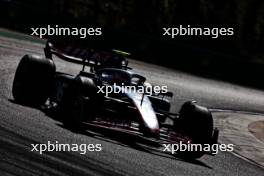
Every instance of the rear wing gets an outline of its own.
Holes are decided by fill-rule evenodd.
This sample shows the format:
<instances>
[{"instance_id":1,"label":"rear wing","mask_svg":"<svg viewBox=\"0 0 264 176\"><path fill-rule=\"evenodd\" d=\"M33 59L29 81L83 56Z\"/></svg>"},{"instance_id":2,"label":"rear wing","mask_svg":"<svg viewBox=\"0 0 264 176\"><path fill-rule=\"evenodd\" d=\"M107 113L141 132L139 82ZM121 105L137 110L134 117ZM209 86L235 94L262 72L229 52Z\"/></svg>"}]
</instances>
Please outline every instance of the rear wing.
<instances>
[{"instance_id":1,"label":"rear wing","mask_svg":"<svg viewBox=\"0 0 264 176\"><path fill-rule=\"evenodd\" d=\"M109 50L111 51L103 50L99 50L83 47L78 47L70 45L66 45L64 44L47 41L44 51L46 58L51 59L53 59L52 55L55 55L61 59L71 63L82 64L83 66L83 71L85 66L87 66L91 67L91 71L97 71L98 69L107 68L116 68L128 70L126 69L133 69L129 67L128 66L128 62L127 57L131 54L118 50Z\"/></svg>"}]
</instances>

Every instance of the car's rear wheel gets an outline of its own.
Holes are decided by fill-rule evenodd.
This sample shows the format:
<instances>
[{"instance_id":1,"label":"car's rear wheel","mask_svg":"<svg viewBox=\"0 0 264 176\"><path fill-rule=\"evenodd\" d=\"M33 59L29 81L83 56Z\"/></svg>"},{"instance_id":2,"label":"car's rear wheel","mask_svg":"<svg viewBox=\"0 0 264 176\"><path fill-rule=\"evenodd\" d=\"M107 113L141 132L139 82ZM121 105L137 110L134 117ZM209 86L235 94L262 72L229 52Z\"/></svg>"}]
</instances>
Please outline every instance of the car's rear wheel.
<instances>
[{"instance_id":1,"label":"car's rear wheel","mask_svg":"<svg viewBox=\"0 0 264 176\"><path fill-rule=\"evenodd\" d=\"M64 125L74 130L80 130L82 122L87 120L88 118L90 121L97 107L96 106L96 87L92 79L79 76L77 76L73 82L69 86L65 91L62 102L62 107L61 112L62 110L63 117L62 117Z\"/></svg>"},{"instance_id":2,"label":"car's rear wheel","mask_svg":"<svg viewBox=\"0 0 264 176\"><path fill-rule=\"evenodd\" d=\"M17 68L14 79L13 83L12 92L14 98L16 102L23 104L34 106L39 106L44 104L48 98L49 94L51 93L52 85L55 73L55 66L52 60L33 55L25 55L21 60Z\"/></svg>"}]
</instances>

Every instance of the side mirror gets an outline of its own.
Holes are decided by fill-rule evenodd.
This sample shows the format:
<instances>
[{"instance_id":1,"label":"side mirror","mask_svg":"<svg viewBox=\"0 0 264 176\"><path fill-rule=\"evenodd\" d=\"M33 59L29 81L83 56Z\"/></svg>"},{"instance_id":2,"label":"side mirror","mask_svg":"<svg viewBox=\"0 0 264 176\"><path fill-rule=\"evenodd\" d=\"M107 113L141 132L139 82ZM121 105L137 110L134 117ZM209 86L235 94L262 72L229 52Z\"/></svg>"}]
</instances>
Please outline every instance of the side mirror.
<instances>
[{"instance_id":1,"label":"side mirror","mask_svg":"<svg viewBox=\"0 0 264 176\"><path fill-rule=\"evenodd\" d=\"M172 96L173 98L173 93L171 92L167 92L165 93L160 93L159 95L163 96L164 98L166 96L171 98Z\"/></svg>"}]
</instances>

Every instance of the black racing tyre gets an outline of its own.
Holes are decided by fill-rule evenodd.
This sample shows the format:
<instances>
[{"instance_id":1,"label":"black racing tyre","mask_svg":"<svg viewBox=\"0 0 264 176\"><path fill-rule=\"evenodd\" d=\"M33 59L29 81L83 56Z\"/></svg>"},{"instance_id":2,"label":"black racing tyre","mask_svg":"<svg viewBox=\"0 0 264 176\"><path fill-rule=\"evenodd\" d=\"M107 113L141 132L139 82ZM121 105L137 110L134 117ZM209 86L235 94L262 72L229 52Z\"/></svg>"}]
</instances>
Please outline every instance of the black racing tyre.
<instances>
[{"instance_id":1,"label":"black racing tyre","mask_svg":"<svg viewBox=\"0 0 264 176\"><path fill-rule=\"evenodd\" d=\"M192 101L188 101L190 102L185 102L181 108L179 117L175 123L176 126L181 129L192 139L192 143L195 144L211 144L213 132L213 120L211 112L206 108L198 105L194 102ZM195 151L190 151L186 152L182 152L179 154L187 158L199 158L203 156L205 152Z\"/></svg>"},{"instance_id":2,"label":"black racing tyre","mask_svg":"<svg viewBox=\"0 0 264 176\"><path fill-rule=\"evenodd\" d=\"M67 89L64 93L62 102L63 102L61 110L63 115L63 117L62 117L64 125L68 127L73 130L78 131L81 129L81 123L86 120L93 117L93 115L96 109L96 103L97 99L96 94L96 87L92 79L84 77L78 75L72 83Z\"/></svg>"},{"instance_id":3,"label":"black racing tyre","mask_svg":"<svg viewBox=\"0 0 264 176\"><path fill-rule=\"evenodd\" d=\"M213 120L211 112L206 108L198 105L194 102L193 101L189 101L184 103L179 113L179 121L181 126L187 133L193 137L195 142L200 143L210 143L213 133Z\"/></svg>"},{"instance_id":4,"label":"black racing tyre","mask_svg":"<svg viewBox=\"0 0 264 176\"><path fill-rule=\"evenodd\" d=\"M22 58L17 68L14 79L13 83L12 92L14 98L16 102L37 107L44 104L48 98L49 94L51 93L53 81L55 73L55 66L52 60L33 55L26 55L22 57Z\"/></svg>"}]
</instances>

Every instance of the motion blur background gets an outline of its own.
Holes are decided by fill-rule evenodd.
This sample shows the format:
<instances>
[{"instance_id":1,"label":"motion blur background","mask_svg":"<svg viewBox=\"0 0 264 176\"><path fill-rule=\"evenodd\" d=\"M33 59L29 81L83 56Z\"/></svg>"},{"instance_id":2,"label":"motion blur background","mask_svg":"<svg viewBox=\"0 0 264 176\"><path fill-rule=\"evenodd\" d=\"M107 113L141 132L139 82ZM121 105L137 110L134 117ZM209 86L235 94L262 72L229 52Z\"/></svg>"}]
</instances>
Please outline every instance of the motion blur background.
<instances>
[{"instance_id":1,"label":"motion blur background","mask_svg":"<svg viewBox=\"0 0 264 176\"><path fill-rule=\"evenodd\" d=\"M224 0L220 1L198 0L188 0L184 1L176 0L105 0L99 1L93 0L0 0L1 27L22 32L27 34L31 33L30 27L44 27L49 24L56 24L68 27L103 27L103 36L96 41L89 38L82 39L81 43L86 44L93 42L102 47L122 49L132 53L134 59L142 60L188 72L206 77L220 79L262 89L264 88L263 80L264 70L264 1L258 0ZM178 27L180 24L195 27L234 27L235 36L224 36L214 39L208 37L188 36L171 38L163 36L163 27Z\"/></svg>"}]
</instances>

